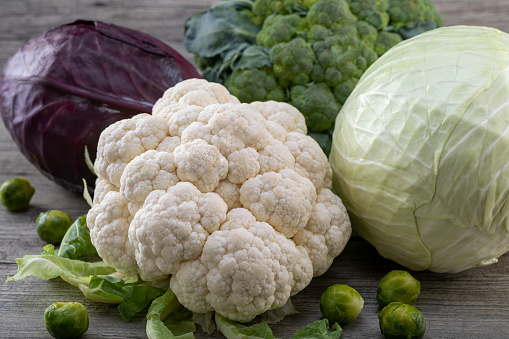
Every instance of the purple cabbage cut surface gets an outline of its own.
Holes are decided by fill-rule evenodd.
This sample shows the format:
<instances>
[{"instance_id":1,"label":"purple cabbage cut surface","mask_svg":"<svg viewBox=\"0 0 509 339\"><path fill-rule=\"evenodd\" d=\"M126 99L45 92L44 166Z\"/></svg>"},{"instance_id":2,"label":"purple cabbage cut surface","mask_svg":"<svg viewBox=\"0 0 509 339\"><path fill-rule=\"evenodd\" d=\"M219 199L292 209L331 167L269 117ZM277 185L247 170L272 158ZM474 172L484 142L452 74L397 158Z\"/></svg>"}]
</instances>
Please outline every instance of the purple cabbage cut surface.
<instances>
[{"instance_id":1,"label":"purple cabbage cut surface","mask_svg":"<svg viewBox=\"0 0 509 339\"><path fill-rule=\"evenodd\" d=\"M85 145L94 161L99 134L109 125L119 120L131 117L139 113L150 112L153 105L166 89L185 79L201 77L194 66L166 44L146 34L130 29L100 22L80 20L57 27L27 41L6 63L0 82L0 109L4 123L21 152L46 176L69 190L83 192L83 177L92 189L96 177L88 168L84 159Z\"/></svg>"}]
</instances>

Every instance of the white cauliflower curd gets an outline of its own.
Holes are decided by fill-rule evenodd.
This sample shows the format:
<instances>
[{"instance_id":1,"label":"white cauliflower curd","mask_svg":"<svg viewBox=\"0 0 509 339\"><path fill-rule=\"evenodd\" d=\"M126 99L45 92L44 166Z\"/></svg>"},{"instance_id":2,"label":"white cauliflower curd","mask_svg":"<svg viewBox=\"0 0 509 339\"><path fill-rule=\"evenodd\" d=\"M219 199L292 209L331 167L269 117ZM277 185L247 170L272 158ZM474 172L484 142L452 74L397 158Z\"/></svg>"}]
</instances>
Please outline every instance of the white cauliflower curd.
<instances>
[{"instance_id":1,"label":"white cauliflower curd","mask_svg":"<svg viewBox=\"0 0 509 339\"><path fill-rule=\"evenodd\" d=\"M245 322L266 311L285 305L289 298L307 286L313 277L324 273L343 249L351 233L350 221L341 200L331 190L332 171L326 156L316 142L307 135L304 117L298 110L288 104L271 101L242 104L221 85L198 79L189 79L167 90L154 106L151 114L142 114L110 125L100 136L94 169L98 176L93 205L87 216L92 241L102 259L127 277L137 277L156 283L170 278L170 287L182 304L191 311L199 313L214 311L235 321Z\"/></svg>"}]
</instances>

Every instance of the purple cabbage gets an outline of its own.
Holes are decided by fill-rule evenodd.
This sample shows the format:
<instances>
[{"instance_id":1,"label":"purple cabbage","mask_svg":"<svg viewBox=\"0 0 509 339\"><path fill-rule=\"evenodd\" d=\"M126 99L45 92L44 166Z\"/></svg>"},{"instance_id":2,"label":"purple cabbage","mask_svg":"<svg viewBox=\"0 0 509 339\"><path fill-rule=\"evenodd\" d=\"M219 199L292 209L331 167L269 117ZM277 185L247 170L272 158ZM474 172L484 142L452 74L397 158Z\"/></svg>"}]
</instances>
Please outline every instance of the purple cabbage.
<instances>
[{"instance_id":1,"label":"purple cabbage","mask_svg":"<svg viewBox=\"0 0 509 339\"><path fill-rule=\"evenodd\" d=\"M87 167L84 156L86 145L93 161L100 133L109 125L119 120L131 117L140 113L149 113L154 103L166 90L184 79L201 77L195 67L169 46L151 36L138 31L102 22L78 20L52 29L27 41L6 63L0 82L0 109L4 123L21 152L47 177L71 191L83 192L83 177L92 190L96 177Z\"/></svg>"}]
</instances>

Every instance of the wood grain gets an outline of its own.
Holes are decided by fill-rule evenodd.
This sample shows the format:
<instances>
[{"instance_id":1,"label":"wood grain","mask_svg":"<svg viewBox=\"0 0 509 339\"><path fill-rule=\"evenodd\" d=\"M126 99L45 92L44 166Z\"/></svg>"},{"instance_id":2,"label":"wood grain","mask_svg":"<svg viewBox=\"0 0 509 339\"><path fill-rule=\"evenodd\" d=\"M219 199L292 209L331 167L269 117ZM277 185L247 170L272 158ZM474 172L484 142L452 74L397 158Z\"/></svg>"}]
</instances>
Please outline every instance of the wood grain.
<instances>
[{"instance_id":1,"label":"wood grain","mask_svg":"<svg viewBox=\"0 0 509 339\"><path fill-rule=\"evenodd\" d=\"M26 176L36 188L30 209L22 213L12 213L0 208L0 338L50 338L44 327L43 313L46 307L56 301L79 301L87 306L90 316L90 328L83 338L145 338L145 323L143 314L137 315L131 323L125 323L113 305L98 304L85 299L77 289L58 279L47 281L30 278L20 282L3 283L16 271L15 258L28 254L39 254L44 244L35 233L35 219L40 212L50 209L64 210L76 217L87 213L87 205L81 197L63 190L41 175L19 152L2 124L0 128L0 182L15 176ZM100 20L144 31L166 42L191 60L191 56L182 46L183 21L196 12L205 9L218 1L183 0L1 0L0 21L0 67L7 59L27 39L50 28L79 18ZM414 272L415 276L421 281L421 294L416 305L425 316L428 328L425 338L507 338L509 334L509 255L504 255L498 264L483 268L476 268L457 274L436 274L429 272ZM387 272L401 267L379 256L373 247L359 238L352 240L327 273L313 280L307 288L292 299L300 313L272 326L277 337L289 337L300 327L320 318L319 297L326 287L335 283L344 283L356 288L365 298L365 308L354 323L344 326L343 338L381 338L377 317L379 309L375 299L378 280ZM444 16L446 25L479 25L495 27L509 33L509 0L435 0L436 6ZM204 332L198 331L197 338L209 338ZM220 337L217 332L210 337Z\"/></svg>"}]
</instances>

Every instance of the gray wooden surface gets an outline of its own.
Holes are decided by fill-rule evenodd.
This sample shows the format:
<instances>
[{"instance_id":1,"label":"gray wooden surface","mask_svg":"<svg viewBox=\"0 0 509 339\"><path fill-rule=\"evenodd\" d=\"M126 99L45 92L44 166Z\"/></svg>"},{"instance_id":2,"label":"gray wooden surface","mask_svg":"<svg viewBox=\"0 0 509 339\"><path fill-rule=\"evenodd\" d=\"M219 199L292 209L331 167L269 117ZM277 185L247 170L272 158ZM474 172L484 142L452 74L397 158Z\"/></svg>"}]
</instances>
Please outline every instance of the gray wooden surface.
<instances>
[{"instance_id":1,"label":"gray wooden surface","mask_svg":"<svg viewBox=\"0 0 509 339\"><path fill-rule=\"evenodd\" d=\"M35 233L35 219L40 212L50 209L61 209L76 217L87 213L87 205L81 197L65 191L42 176L18 151L4 127L0 123L0 182L15 176L26 176L37 189L29 210L23 213L10 213L0 206L0 338L50 338L44 327L43 313L46 307L55 301L80 301L88 307L90 319L90 327L84 338L145 338L145 324L143 315L136 316L131 323L125 323L113 306L89 302L77 289L58 279L47 281L30 278L20 282L5 283L6 278L16 272L15 258L28 254L40 254L43 243ZM217 1L209 0L0 0L0 68L21 44L32 36L52 27L79 18L100 20L140 30L156 36L190 58L181 45L183 20ZM509 338L509 255L504 255L498 264L483 268L472 269L458 274L436 274L416 271L415 275L421 282L422 291L416 305L424 315L428 326L426 338ZM292 299L299 313L272 327L278 337L289 337L300 327L320 318L319 297L326 287L335 283L345 283L357 289L365 298L365 307L356 321L344 327L343 338L380 338L377 316L379 309L375 299L377 282L386 272L400 267L378 256L375 250L363 240L353 239L327 273L316 279L303 291ZM446 25L478 25L493 26L509 33L509 0L435 0L436 6L444 16ZM203 332L197 331L197 338L209 337ZM221 337L216 332L213 337Z\"/></svg>"}]
</instances>

